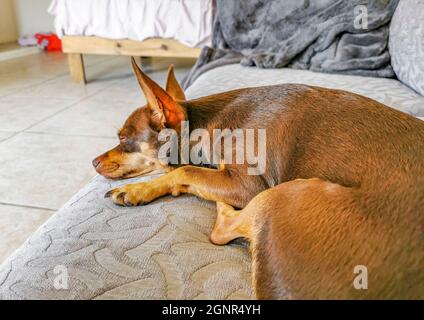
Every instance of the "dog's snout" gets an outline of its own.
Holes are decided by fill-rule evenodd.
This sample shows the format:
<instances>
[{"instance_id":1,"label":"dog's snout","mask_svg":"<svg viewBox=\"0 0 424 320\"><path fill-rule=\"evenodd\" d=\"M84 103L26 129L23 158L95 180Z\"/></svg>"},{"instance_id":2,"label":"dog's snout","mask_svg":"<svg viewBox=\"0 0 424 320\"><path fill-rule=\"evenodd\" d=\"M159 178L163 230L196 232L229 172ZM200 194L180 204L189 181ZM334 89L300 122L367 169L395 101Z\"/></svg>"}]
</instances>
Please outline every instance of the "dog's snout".
<instances>
[{"instance_id":1,"label":"dog's snout","mask_svg":"<svg viewBox=\"0 0 424 320\"><path fill-rule=\"evenodd\" d=\"M96 158L92 161L92 165L95 167L93 168L97 168L100 163L100 160L97 158Z\"/></svg>"}]
</instances>

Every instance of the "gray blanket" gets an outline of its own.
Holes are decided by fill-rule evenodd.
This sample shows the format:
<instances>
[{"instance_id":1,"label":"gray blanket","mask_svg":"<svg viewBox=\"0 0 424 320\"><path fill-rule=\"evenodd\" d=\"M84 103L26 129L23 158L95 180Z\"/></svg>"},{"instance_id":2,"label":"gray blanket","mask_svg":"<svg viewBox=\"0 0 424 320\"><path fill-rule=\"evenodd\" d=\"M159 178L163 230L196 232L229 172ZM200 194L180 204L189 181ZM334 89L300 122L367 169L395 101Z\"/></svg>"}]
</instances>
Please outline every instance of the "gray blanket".
<instances>
[{"instance_id":1,"label":"gray blanket","mask_svg":"<svg viewBox=\"0 0 424 320\"><path fill-rule=\"evenodd\" d=\"M388 48L389 22L400 0L231 0L216 0L216 11L214 23L212 48L205 47L195 66L183 83L186 88L202 73L218 66L235 63L263 68L277 68L288 67L322 72L379 77L393 77L394 73L390 64L390 57Z\"/></svg>"}]
</instances>

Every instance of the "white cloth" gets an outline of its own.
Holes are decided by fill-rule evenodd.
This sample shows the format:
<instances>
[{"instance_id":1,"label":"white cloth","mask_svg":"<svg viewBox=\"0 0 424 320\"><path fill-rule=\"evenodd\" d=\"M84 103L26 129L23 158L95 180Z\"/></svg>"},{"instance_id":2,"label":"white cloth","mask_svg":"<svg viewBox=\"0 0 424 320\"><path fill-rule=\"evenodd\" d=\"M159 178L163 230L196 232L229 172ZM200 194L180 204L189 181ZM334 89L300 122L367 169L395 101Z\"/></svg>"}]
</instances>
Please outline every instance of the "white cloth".
<instances>
[{"instance_id":1,"label":"white cloth","mask_svg":"<svg viewBox=\"0 0 424 320\"><path fill-rule=\"evenodd\" d=\"M55 30L60 38L64 35L73 36L95 36L113 39L120 39L143 40L154 37L175 39L191 47L202 47L211 43L212 25L212 0L52 0L48 12L55 16Z\"/></svg>"}]
</instances>

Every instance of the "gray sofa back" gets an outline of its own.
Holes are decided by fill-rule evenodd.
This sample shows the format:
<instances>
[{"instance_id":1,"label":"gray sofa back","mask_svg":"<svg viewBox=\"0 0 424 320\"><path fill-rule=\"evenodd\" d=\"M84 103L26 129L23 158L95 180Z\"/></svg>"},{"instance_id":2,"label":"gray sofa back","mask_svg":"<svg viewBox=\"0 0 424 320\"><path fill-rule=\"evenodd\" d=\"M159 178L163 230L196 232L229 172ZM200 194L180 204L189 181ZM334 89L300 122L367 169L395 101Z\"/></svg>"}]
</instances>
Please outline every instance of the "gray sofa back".
<instances>
[{"instance_id":1,"label":"gray sofa back","mask_svg":"<svg viewBox=\"0 0 424 320\"><path fill-rule=\"evenodd\" d=\"M424 0L401 0L395 12L390 26L389 49L391 56L391 62L394 70L399 80L422 95L424 95Z\"/></svg>"}]
</instances>

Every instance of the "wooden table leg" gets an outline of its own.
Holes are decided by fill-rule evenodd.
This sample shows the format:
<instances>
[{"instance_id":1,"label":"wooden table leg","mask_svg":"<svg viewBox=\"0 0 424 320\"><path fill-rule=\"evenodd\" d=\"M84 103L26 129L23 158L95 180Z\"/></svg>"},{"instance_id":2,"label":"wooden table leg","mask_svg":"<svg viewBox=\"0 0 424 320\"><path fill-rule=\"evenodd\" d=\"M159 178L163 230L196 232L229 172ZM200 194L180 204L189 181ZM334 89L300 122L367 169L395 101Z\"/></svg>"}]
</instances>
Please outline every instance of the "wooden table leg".
<instances>
[{"instance_id":1,"label":"wooden table leg","mask_svg":"<svg viewBox=\"0 0 424 320\"><path fill-rule=\"evenodd\" d=\"M82 84L86 84L86 78L84 65L83 56L82 54L74 53L68 53L68 60L70 73L71 77L74 82Z\"/></svg>"}]
</instances>

